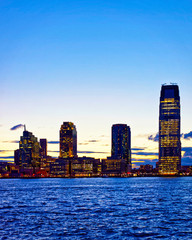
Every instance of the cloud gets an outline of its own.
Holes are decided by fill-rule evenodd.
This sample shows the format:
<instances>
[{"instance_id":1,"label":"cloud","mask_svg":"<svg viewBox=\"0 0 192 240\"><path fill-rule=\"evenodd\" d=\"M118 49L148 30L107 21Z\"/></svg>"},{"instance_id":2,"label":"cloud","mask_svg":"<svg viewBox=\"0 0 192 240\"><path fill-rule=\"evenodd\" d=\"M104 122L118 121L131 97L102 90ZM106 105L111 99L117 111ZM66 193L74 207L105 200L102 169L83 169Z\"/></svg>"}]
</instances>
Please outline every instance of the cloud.
<instances>
[{"instance_id":1,"label":"cloud","mask_svg":"<svg viewBox=\"0 0 192 240\"><path fill-rule=\"evenodd\" d=\"M131 148L132 151L141 151L145 150L145 148Z\"/></svg>"},{"instance_id":2,"label":"cloud","mask_svg":"<svg viewBox=\"0 0 192 240\"><path fill-rule=\"evenodd\" d=\"M61 142L57 141L48 141L49 144L59 144Z\"/></svg>"},{"instance_id":3,"label":"cloud","mask_svg":"<svg viewBox=\"0 0 192 240\"><path fill-rule=\"evenodd\" d=\"M19 143L19 141L18 140L15 140L11 141L1 141L4 143Z\"/></svg>"},{"instance_id":4,"label":"cloud","mask_svg":"<svg viewBox=\"0 0 192 240\"><path fill-rule=\"evenodd\" d=\"M183 133L179 136L183 139L188 140L192 139L192 131L188 132L190 133ZM155 133L157 134L150 135L148 136L148 140L155 141L153 142L158 142L159 140L159 133Z\"/></svg>"},{"instance_id":5,"label":"cloud","mask_svg":"<svg viewBox=\"0 0 192 240\"><path fill-rule=\"evenodd\" d=\"M182 150L183 151L185 152L183 156L183 158L186 157L188 157L192 159L192 147L183 147Z\"/></svg>"},{"instance_id":6,"label":"cloud","mask_svg":"<svg viewBox=\"0 0 192 240\"><path fill-rule=\"evenodd\" d=\"M101 140L97 140L93 139L93 140L84 141L84 142L77 144L80 145L87 145L91 143L101 142L99 141Z\"/></svg>"},{"instance_id":7,"label":"cloud","mask_svg":"<svg viewBox=\"0 0 192 240\"><path fill-rule=\"evenodd\" d=\"M138 159L132 158L132 164L134 164L134 167L139 167L140 165L144 165L148 164L153 165L154 169L156 166L156 161L157 163L158 159L150 159L152 160L148 159Z\"/></svg>"},{"instance_id":8,"label":"cloud","mask_svg":"<svg viewBox=\"0 0 192 240\"><path fill-rule=\"evenodd\" d=\"M158 156L158 153L154 152L136 152L131 154L137 155L144 156Z\"/></svg>"},{"instance_id":9,"label":"cloud","mask_svg":"<svg viewBox=\"0 0 192 240\"><path fill-rule=\"evenodd\" d=\"M12 131L14 131L20 128L24 127L24 125L23 124L19 124L15 126L14 126L11 128L9 129Z\"/></svg>"},{"instance_id":10,"label":"cloud","mask_svg":"<svg viewBox=\"0 0 192 240\"><path fill-rule=\"evenodd\" d=\"M87 144L91 143L99 142L99 140L89 140L89 141L82 143L77 144L80 145L89 145ZM61 142L57 141L48 141L49 144L58 144Z\"/></svg>"},{"instance_id":11,"label":"cloud","mask_svg":"<svg viewBox=\"0 0 192 240\"><path fill-rule=\"evenodd\" d=\"M0 159L14 159L14 156L2 156L4 157L0 157Z\"/></svg>"},{"instance_id":12,"label":"cloud","mask_svg":"<svg viewBox=\"0 0 192 240\"><path fill-rule=\"evenodd\" d=\"M12 152L12 150L0 150L0 153Z\"/></svg>"},{"instance_id":13,"label":"cloud","mask_svg":"<svg viewBox=\"0 0 192 240\"><path fill-rule=\"evenodd\" d=\"M158 142L159 140L159 133L158 133L148 136L148 140L155 141L153 142Z\"/></svg>"},{"instance_id":14,"label":"cloud","mask_svg":"<svg viewBox=\"0 0 192 240\"><path fill-rule=\"evenodd\" d=\"M149 134L140 134L135 136L137 138L144 138L148 137Z\"/></svg>"},{"instance_id":15,"label":"cloud","mask_svg":"<svg viewBox=\"0 0 192 240\"><path fill-rule=\"evenodd\" d=\"M191 152L187 151L189 152L185 152L184 155L181 160L181 165L186 166L186 165L190 165L191 167L192 163L192 150Z\"/></svg>"},{"instance_id":16,"label":"cloud","mask_svg":"<svg viewBox=\"0 0 192 240\"><path fill-rule=\"evenodd\" d=\"M79 153L83 153L92 154L96 153L103 154L109 154L109 152L104 152L90 151L76 151ZM50 150L47 152L58 153L60 152L58 151L56 151Z\"/></svg>"},{"instance_id":17,"label":"cloud","mask_svg":"<svg viewBox=\"0 0 192 240\"><path fill-rule=\"evenodd\" d=\"M183 139L190 140L192 137L192 131L188 132L190 133L185 133L181 134L181 136Z\"/></svg>"},{"instance_id":18,"label":"cloud","mask_svg":"<svg viewBox=\"0 0 192 240\"><path fill-rule=\"evenodd\" d=\"M90 151L78 151L78 153L83 153L87 154L85 153L90 154L95 154L93 153L102 154L109 154L109 152L104 152Z\"/></svg>"}]
</instances>

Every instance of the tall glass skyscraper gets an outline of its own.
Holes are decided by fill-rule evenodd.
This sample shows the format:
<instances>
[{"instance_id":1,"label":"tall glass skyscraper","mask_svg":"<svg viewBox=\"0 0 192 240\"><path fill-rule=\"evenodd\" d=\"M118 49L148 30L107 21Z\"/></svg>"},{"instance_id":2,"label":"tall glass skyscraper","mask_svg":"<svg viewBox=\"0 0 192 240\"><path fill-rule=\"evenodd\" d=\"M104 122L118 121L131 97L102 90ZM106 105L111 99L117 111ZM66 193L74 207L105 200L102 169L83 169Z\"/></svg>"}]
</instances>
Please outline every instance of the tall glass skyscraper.
<instances>
[{"instance_id":1,"label":"tall glass skyscraper","mask_svg":"<svg viewBox=\"0 0 192 240\"><path fill-rule=\"evenodd\" d=\"M180 102L179 89L178 85L162 85L161 92L160 101L159 124L159 160L158 164L159 174L166 175L177 174L181 166L181 153L180 130Z\"/></svg>"},{"instance_id":2,"label":"tall glass skyscraper","mask_svg":"<svg viewBox=\"0 0 192 240\"><path fill-rule=\"evenodd\" d=\"M63 122L60 129L60 158L70 158L77 157L77 133L75 125L71 122Z\"/></svg>"},{"instance_id":3,"label":"tall glass skyscraper","mask_svg":"<svg viewBox=\"0 0 192 240\"><path fill-rule=\"evenodd\" d=\"M130 127L125 124L114 124L112 127L112 154L111 154L113 158L121 159L125 159L127 164L131 164L131 134Z\"/></svg>"}]
</instances>

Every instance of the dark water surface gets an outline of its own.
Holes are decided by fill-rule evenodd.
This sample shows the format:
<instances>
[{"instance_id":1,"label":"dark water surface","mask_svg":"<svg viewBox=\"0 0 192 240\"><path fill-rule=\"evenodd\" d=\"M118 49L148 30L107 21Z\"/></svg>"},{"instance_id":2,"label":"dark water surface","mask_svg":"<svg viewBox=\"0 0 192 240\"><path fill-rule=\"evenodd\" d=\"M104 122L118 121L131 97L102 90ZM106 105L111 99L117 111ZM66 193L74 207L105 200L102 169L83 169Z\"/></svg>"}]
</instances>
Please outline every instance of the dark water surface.
<instances>
[{"instance_id":1,"label":"dark water surface","mask_svg":"<svg viewBox=\"0 0 192 240\"><path fill-rule=\"evenodd\" d=\"M192 177L174 178L154 178L102 178L68 179L0 179L0 239L107 239L192 239Z\"/></svg>"}]
</instances>

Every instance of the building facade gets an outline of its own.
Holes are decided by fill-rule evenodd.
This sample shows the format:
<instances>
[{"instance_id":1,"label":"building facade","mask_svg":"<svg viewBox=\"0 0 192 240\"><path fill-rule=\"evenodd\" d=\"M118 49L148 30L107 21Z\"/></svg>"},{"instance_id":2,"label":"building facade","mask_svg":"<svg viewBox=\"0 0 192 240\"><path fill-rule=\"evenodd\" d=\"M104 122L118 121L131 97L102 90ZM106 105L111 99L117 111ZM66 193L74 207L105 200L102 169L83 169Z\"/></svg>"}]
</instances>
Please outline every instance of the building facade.
<instances>
[{"instance_id":1,"label":"building facade","mask_svg":"<svg viewBox=\"0 0 192 240\"><path fill-rule=\"evenodd\" d=\"M178 85L163 85L161 89L160 101L159 118L159 157L158 168L159 174L164 175L170 175L177 174L181 166L181 153L180 130L180 102L179 89Z\"/></svg>"},{"instance_id":2,"label":"building facade","mask_svg":"<svg viewBox=\"0 0 192 240\"><path fill-rule=\"evenodd\" d=\"M107 159L102 159L102 176L118 177L125 176L127 170L127 166L126 161L125 159L117 159L108 157Z\"/></svg>"},{"instance_id":3,"label":"building facade","mask_svg":"<svg viewBox=\"0 0 192 240\"><path fill-rule=\"evenodd\" d=\"M41 153L42 156L45 157L47 156L47 139L40 139Z\"/></svg>"},{"instance_id":4,"label":"building facade","mask_svg":"<svg viewBox=\"0 0 192 240\"><path fill-rule=\"evenodd\" d=\"M72 158L77 157L77 133L75 125L71 122L63 122L60 129L60 158Z\"/></svg>"},{"instance_id":5,"label":"building facade","mask_svg":"<svg viewBox=\"0 0 192 240\"><path fill-rule=\"evenodd\" d=\"M129 165L131 165L131 134L130 127L125 124L116 124L112 126L112 148L111 157L115 159L122 159L126 160L126 164Z\"/></svg>"},{"instance_id":6,"label":"building facade","mask_svg":"<svg viewBox=\"0 0 192 240\"><path fill-rule=\"evenodd\" d=\"M25 129L23 132L23 136L20 137L19 145L19 149L15 151L15 164L20 166L23 167L39 167L40 165L40 145L36 137L30 132Z\"/></svg>"}]
</instances>

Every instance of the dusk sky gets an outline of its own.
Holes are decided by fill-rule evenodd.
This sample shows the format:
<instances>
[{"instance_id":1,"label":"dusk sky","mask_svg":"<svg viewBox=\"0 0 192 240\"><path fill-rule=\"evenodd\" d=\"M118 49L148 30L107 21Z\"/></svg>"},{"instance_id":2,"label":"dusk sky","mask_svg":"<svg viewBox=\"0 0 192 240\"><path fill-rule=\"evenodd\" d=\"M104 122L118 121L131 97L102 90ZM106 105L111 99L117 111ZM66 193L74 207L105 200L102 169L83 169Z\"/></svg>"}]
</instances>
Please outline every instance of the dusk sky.
<instances>
[{"instance_id":1,"label":"dusk sky","mask_svg":"<svg viewBox=\"0 0 192 240\"><path fill-rule=\"evenodd\" d=\"M175 83L179 85L181 101L181 125L183 156L182 164L192 165L192 57L192 0L100 0L95 1L67 0L0 0L0 81L1 85L0 138L0 154L1 160L13 160L14 150L19 147L18 142L24 128L11 128L20 124L26 124L27 130L33 133L38 139L47 137L49 156L59 156L59 132L61 124L65 121L71 121L76 125L78 137L78 146L79 156L89 156L103 158L110 156L111 146L111 125L118 123L128 124L131 128L132 138L132 158L133 166L149 163L154 165L158 158L158 143L150 135L155 136L158 131L159 101L161 85L165 83Z\"/></svg>"}]
</instances>

